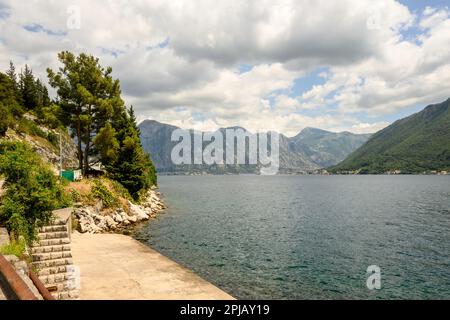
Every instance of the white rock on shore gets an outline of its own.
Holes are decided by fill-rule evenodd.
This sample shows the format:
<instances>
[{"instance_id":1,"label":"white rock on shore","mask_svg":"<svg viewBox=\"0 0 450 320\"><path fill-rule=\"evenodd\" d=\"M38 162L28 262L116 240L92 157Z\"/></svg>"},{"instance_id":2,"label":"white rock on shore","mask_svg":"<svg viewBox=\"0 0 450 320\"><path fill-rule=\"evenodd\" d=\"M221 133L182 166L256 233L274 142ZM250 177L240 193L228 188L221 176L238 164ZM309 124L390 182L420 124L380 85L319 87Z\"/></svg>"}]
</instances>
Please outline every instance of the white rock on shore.
<instances>
[{"instance_id":1,"label":"white rock on shore","mask_svg":"<svg viewBox=\"0 0 450 320\"><path fill-rule=\"evenodd\" d=\"M112 213L104 210L100 200L95 206L90 206L78 208L74 212L79 224L79 229L81 233L101 233L115 230L121 227L127 226L131 224L147 220L154 217L166 207L159 197L160 194L151 189L147 194L146 198L141 205L132 204L129 200L128 205L129 210L127 214L122 208L115 209Z\"/></svg>"},{"instance_id":2,"label":"white rock on shore","mask_svg":"<svg viewBox=\"0 0 450 320\"><path fill-rule=\"evenodd\" d=\"M145 211L145 209L138 205L136 205L128 201L129 211L130 216L132 217L136 217L138 221L148 220L149 218L149 217Z\"/></svg>"}]
</instances>

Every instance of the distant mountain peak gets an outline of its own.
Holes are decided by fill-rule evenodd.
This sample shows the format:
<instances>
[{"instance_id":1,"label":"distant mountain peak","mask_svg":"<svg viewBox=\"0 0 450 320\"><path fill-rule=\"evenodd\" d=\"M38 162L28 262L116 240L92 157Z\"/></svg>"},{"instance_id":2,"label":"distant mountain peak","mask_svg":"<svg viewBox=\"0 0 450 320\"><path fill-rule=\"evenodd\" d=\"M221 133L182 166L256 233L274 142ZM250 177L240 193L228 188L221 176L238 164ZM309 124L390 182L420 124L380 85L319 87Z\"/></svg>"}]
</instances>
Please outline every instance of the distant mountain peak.
<instances>
[{"instance_id":1,"label":"distant mountain peak","mask_svg":"<svg viewBox=\"0 0 450 320\"><path fill-rule=\"evenodd\" d=\"M310 127L306 127L300 132L331 132L329 131L317 128Z\"/></svg>"},{"instance_id":2,"label":"distant mountain peak","mask_svg":"<svg viewBox=\"0 0 450 320\"><path fill-rule=\"evenodd\" d=\"M226 129L233 130L239 130L248 131L248 130L240 126L230 126L232 127L220 128L223 130L228 130Z\"/></svg>"},{"instance_id":3,"label":"distant mountain peak","mask_svg":"<svg viewBox=\"0 0 450 320\"><path fill-rule=\"evenodd\" d=\"M155 123L162 124L162 123L156 120L150 119L146 119L141 122L140 121L140 125L142 123Z\"/></svg>"},{"instance_id":4,"label":"distant mountain peak","mask_svg":"<svg viewBox=\"0 0 450 320\"><path fill-rule=\"evenodd\" d=\"M364 143L368 138L368 136L360 135L343 135L319 129L309 127L302 130L300 134L293 138L289 138L280 133L280 166L281 172L297 171L307 171L330 166L338 163ZM235 168L219 168L212 166L202 166L199 168L194 168L187 166L181 167L177 167L172 164L170 155L173 147L176 142L171 142L171 134L177 127L161 123L154 120L145 120L139 124L143 146L146 151L152 156L152 159L160 172L191 172L191 170L200 170L208 172L210 170L226 170L220 173L234 172ZM241 130L248 131L239 125L226 128L222 128L218 130L224 133L226 129ZM255 170L250 168L240 167L244 170ZM216 171L212 171L212 173L219 173Z\"/></svg>"}]
</instances>

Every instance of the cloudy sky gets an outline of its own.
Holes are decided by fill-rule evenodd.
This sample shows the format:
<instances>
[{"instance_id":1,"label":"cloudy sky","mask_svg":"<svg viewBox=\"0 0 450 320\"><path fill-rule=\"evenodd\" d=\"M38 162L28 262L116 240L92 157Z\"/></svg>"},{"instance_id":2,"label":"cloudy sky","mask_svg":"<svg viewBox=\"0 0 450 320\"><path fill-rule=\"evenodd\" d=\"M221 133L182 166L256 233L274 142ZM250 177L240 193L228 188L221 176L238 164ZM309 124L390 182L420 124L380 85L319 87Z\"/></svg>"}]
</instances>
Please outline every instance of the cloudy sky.
<instances>
[{"instance_id":1,"label":"cloudy sky","mask_svg":"<svg viewBox=\"0 0 450 320\"><path fill-rule=\"evenodd\" d=\"M112 65L115 77L120 79L125 102L135 107L140 120L149 118L187 128L210 130L220 127L239 125L254 131L276 130L291 136L305 127L315 127L335 131L374 132L400 118L420 110L428 104L440 102L450 97L450 0L423 1L419 0L313 0L197 1L121 0L108 1L72 0L0 0L0 70L6 70L11 59L19 69L28 63L39 77L46 81L46 67L58 68L57 52L64 50L94 54L100 58L102 65Z\"/></svg>"}]
</instances>

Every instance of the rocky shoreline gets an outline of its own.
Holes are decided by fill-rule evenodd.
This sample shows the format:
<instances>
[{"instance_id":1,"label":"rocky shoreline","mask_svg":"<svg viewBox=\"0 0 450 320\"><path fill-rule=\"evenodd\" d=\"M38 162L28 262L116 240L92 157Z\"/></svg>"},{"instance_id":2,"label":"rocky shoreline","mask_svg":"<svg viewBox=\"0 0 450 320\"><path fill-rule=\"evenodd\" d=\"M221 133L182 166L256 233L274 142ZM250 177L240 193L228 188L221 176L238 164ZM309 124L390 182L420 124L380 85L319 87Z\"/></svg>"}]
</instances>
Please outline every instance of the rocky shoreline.
<instances>
[{"instance_id":1,"label":"rocky shoreline","mask_svg":"<svg viewBox=\"0 0 450 320\"><path fill-rule=\"evenodd\" d=\"M161 198L161 194L152 189L147 192L145 199L139 206L128 201L124 208L117 208L113 209L109 208L104 208L102 202L100 201L94 206L83 206L78 205L74 210L74 216L77 220L78 226L75 228L81 233L88 233L92 234L99 233L119 233L128 228L140 223L154 218L163 211L166 207Z\"/></svg>"}]
</instances>

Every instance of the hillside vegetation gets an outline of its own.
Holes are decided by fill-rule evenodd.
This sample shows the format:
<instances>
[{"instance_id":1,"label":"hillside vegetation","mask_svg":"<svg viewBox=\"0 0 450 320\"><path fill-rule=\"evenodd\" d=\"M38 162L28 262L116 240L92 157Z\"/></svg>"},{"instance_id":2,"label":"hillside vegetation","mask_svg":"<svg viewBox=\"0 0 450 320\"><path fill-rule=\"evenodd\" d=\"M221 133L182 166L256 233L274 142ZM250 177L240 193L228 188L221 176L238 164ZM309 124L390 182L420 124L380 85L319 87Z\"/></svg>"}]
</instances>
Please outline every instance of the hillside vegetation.
<instances>
[{"instance_id":1,"label":"hillside vegetation","mask_svg":"<svg viewBox=\"0 0 450 320\"><path fill-rule=\"evenodd\" d=\"M365 144L337 166L329 168L333 172L357 171L361 173L377 174L392 171L400 171L404 173L420 173L432 171L450 170L450 99L442 103L428 106L420 112L398 121L377 133Z\"/></svg>"},{"instance_id":2,"label":"hillside vegetation","mask_svg":"<svg viewBox=\"0 0 450 320\"><path fill-rule=\"evenodd\" d=\"M133 107L127 108L121 98L120 81L112 78L112 68L102 68L97 58L85 54L75 55L69 52L61 52L58 56L61 66L57 71L47 70L50 85L56 89L56 99L50 99L47 88L40 79L36 78L28 65L17 75L13 62L5 73L0 72L0 119L0 182L5 190L0 190L0 225L6 226L12 235L17 238L21 236L28 242L34 241L37 227L49 222L52 210L69 205L74 202L95 201L101 200L105 206L123 207L125 201L139 202L157 182L156 171L149 155L145 153L142 147ZM92 165L101 163L106 175L100 180L86 180L80 184L89 185L89 194L78 193L76 183L69 187L63 179L58 179L60 142L62 146L64 167L79 168L85 174L92 173Z\"/></svg>"}]
</instances>

